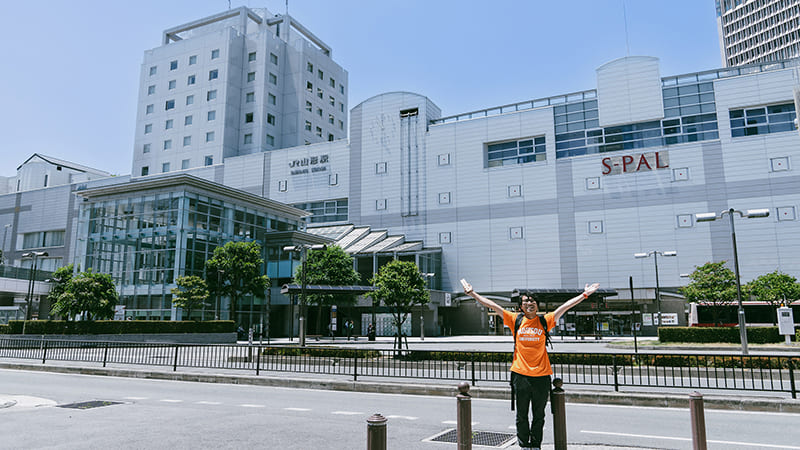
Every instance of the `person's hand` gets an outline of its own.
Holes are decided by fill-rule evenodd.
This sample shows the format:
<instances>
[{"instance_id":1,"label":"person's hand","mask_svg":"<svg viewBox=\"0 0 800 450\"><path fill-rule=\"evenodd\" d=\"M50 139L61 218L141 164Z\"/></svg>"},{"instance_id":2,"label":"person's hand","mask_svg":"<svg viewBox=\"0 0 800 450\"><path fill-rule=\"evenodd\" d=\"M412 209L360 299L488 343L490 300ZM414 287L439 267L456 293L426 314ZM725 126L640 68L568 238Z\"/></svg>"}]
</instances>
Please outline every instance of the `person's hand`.
<instances>
[{"instance_id":1,"label":"person's hand","mask_svg":"<svg viewBox=\"0 0 800 450\"><path fill-rule=\"evenodd\" d=\"M473 288L472 287L465 279L461 279L460 281L464 290L464 292L468 295L469 295L473 292Z\"/></svg>"},{"instance_id":2,"label":"person's hand","mask_svg":"<svg viewBox=\"0 0 800 450\"><path fill-rule=\"evenodd\" d=\"M584 290L584 294L585 298L587 298L599 289L599 283L594 283L590 285L587 283L585 286Z\"/></svg>"}]
</instances>

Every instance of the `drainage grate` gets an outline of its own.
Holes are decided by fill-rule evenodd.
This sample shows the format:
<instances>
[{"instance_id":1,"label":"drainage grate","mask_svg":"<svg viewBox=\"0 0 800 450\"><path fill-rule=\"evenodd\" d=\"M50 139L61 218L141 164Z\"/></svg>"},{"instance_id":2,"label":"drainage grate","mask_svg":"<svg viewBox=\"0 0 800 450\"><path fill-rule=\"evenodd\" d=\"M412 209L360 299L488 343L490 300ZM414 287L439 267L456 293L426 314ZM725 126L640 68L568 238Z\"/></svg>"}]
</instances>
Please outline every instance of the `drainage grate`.
<instances>
[{"instance_id":1,"label":"drainage grate","mask_svg":"<svg viewBox=\"0 0 800 450\"><path fill-rule=\"evenodd\" d=\"M88 401L84 402L81 402L62 405L56 405L61 408L80 409L89 409L99 407L114 405L118 404L122 404L122 402L106 401Z\"/></svg>"},{"instance_id":2,"label":"drainage grate","mask_svg":"<svg viewBox=\"0 0 800 450\"><path fill-rule=\"evenodd\" d=\"M496 432L478 431L474 431L472 435L472 445L493 447L498 448L503 448L517 438L514 434ZM457 443L457 429L450 429L425 440L426 441L452 443Z\"/></svg>"}]
</instances>

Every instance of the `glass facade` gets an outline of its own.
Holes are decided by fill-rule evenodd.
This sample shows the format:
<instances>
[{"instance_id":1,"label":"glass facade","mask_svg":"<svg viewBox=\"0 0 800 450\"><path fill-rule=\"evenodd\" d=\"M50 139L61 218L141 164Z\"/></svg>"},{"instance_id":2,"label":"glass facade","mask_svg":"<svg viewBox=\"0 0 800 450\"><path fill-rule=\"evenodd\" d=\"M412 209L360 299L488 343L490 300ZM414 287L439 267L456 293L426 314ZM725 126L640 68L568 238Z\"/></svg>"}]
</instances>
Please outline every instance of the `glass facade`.
<instances>
[{"instance_id":1,"label":"glass facade","mask_svg":"<svg viewBox=\"0 0 800 450\"><path fill-rule=\"evenodd\" d=\"M138 319L169 319L173 317L170 291L177 276L196 275L206 279L205 263L213 254L215 248L231 241L255 241L262 245L267 266L272 253L265 243L269 232L297 230L300 226L300 219L292 220L272 214L267 210L243 206L226 199L184 190L104 200L88 201L81 205L81 219L86 231L85 268L111 275L120 292L121 304L126 305L126 315ZM252 299L240 303L241 308L252 309ZM196 313L211 319L203 310Z\"/></svg>"},{"instance_id":2,"label":"glass facade","mask_svg":"<svg viewBox=\"0 0 800 450\"><path fill-rule=\"evenodd\" d=\"M514 165L546 160L545 136L539 136L532 138L488 144L486 146L487 157L486 166L491 167Z\"/></svg>"},{"instance_id":3,"label":"glass facade","mask_svg":"<svg viewBox=\"0 0 800 450\"><path fill-rule=\"evenodd\" d=\"M341 199L327 200L318 202L302 203L291 205L296 208L304 210L313 214L309 219L310 223L345 222L348 220L348 199Z\"/></svg>"},{"instance_id":4,"label":"glass facade","mask_svg":"<svg viewBox=\"0 0 800 450\"><path fill-rule=\"evenodd\" d=\"M794 122L796 117L795 105L791 103L774 105L730 110L729 113L732 137L759 135L795 130Z\"/></svg>"}]
</instances>

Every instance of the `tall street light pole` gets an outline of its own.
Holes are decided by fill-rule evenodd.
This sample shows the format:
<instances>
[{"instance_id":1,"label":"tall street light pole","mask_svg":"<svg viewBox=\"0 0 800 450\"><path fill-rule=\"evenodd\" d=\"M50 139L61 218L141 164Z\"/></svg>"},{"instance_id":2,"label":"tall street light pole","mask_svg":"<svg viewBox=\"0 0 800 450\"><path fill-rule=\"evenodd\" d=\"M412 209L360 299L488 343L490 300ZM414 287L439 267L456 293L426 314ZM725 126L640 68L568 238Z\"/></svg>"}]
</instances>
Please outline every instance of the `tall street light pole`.
<instances>
[{"instance_id":1,"label":"tall street light pole","mask_svg":"<svg viewBox=\"0 0 800 450\"><path fill-rule=\"evenodd\" d=\"M721 219L727 214L729 216L734 260L735 278L737 291L738 313L741 346L743 355L748 355L748 347L745 314L743 307L742 301L740 277L734 220L734 214L738 214L743 218L760 218L769 216L769 209L755 209L747 210L743 212L731 208L722 211L718 214L713 212L695 214L696 222L709 222Z\"/></svg>"},{"instance_id":2,"label":"tall street light pole","mask_svg":"<svg viewBox=\"0 0 800 450\"><path fill-rule=\"evenodd\" d=\"M6 257L6 239L8 231L12 224L7 224L5 225L4 226L4 231L2 244L2 248L0 248L0 264L1 264L5 261Z\"/></svg>"},{"instance_id":3,"label":"tall street light pole","mask_svg":"<svg viewBox=\"0 0 800 450\"><path fill-rule=\"evenodd\" d=\"M42 252L33 251L22 254L22 258L32 258L32 267L29 275L28 294L26 297L26 320L32 320L32 308L36 274L37 270L37 261L39 257L46 257L50 255L46 252Z\"/></svg>"},{"instance_id":4,"label":"tall street light pole","mask_svg":"<svg viewBox=\"0 0 800 450\"><path fill-rule=\"evenodd\" d=\"M326 249L326 245L322 244L299 244L292 246L287 246L283 247L283 251L288 252L299 252L301 257L301 283L299 329L299 334L300 346L305 346L306 330L305 318L306 308L306 291L307 279L306 268L307 250L322 250Z\"/></svg>"},{"instance_id":5,"label":"tall street light pole","mask_svg":"<svg viewBox=\"0 0 800 450\"><path fill-rule=\"evenodd\" d=\"M660 300L660 287L659 283L658 260L658 256L659 254L665 257L672 257L677 255L677 251L660 251L655 250L647 252L633 254L635 258L646 258L650 256L654 256L655 276L655 293L657 312L658 327L662 325L662 313Z\"/></svg>"}]
</instances>

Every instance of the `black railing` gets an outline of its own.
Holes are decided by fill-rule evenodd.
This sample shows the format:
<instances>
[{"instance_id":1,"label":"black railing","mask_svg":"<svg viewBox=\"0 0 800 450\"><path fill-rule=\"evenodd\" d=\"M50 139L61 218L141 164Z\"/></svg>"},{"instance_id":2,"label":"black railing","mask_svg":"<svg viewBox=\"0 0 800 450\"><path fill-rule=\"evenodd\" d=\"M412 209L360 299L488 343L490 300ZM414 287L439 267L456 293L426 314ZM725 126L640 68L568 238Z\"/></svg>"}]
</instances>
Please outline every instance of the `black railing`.
<instances>
[{"instance_id":1,"label":"black railing","mask_svg":"<svg viewBox=\"0 0 800 450\"><path fill-rule=\"evenodd\" d=\"M262 371L320 374L353 377L389 377L444 380L471 380L473 385L483 382L508 382L511 352L472 352L354 349L315 347L167 344L29 339L0 336L0 357L39 360L86 362L102 364L124 364L168 367L224 369L256 371L257 376ZM623 354L595 353L551 353L550 357L555 375L569 384L611 386L616 390L625 387L704 389L774 392L786 392L797 398L795 371L796 357L784 355L690 354L627 353Z\"/></svg>"}]
</instances>

